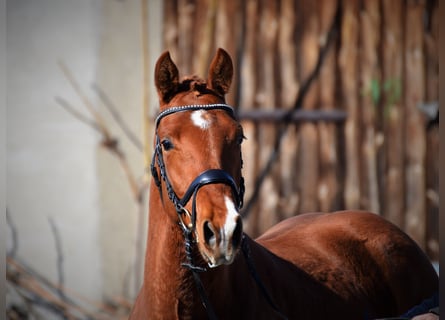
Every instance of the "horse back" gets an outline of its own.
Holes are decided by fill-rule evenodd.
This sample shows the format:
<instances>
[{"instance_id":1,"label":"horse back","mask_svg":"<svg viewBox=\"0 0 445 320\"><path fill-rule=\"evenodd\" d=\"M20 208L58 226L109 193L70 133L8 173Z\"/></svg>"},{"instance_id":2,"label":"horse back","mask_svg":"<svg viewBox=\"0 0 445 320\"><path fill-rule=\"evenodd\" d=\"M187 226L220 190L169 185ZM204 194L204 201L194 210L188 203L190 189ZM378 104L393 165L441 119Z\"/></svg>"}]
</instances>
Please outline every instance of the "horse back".
<instances>
[{"instance_id":1,"label":"horse back","mask_svg":"<svg viewBox=\"0 0 445 320\"><path fill-rule=\"evenodd\" d=\"M342 211L334 213L312 213L299 215L283 221L270 229L256 240L260 244L276 255L292 263L353 305L361 304L374 315L399 315L438 291L438 277L428 258L416 243L397 227L376 214L358 211Z\"/></svg>"}]
</instances>

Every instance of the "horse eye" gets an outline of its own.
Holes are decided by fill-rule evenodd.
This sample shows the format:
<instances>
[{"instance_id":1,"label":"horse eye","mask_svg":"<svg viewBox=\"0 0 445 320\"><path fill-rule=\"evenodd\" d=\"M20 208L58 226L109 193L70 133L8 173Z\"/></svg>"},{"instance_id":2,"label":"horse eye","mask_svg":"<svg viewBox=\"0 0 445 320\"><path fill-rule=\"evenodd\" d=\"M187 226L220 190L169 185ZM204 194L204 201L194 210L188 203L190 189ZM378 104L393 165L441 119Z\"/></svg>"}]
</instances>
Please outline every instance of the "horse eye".
<instances>
[{"instance_id":1,"label":"horse eye","mask_svg":"<svg viewBox=\"0 0 445 320\"><path fill-rule=\"evenodd\" d=\"M169 140L167 139L163 139L161 143L162 146L165 151L168 151L174 148L174 147L173 143Z\"/></svg>"},{"instance_id":2,"label":"horse eye","mask_svg":"<svg viewBox=\"0 0 445 320\"><path fill-rule=\"evenodd\" d=\"M237 144L240 145L241 145L244 139L248 139L242 134L240 134L239 136L238 134L237 140Z\"/></svg>"},{"instance_id":3,"label":"horse eye","mask_svg":"<svg viewBox=\"0 0 445 320\"><path fill-rule=\"evenodd\" d=\"M244 139L247 139L244 135L242 126L239 123L237 130L236 141L238 145L241 145Z\"/></svg>"}]
</instances>

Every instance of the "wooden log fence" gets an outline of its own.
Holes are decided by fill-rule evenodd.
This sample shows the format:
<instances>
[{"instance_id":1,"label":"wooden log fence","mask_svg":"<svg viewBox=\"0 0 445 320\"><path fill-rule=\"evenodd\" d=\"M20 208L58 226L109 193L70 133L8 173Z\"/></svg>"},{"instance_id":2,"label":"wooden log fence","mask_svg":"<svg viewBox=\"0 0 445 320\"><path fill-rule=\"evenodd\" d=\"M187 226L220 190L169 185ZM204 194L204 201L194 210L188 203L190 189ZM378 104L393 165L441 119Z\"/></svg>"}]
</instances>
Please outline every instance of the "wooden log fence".
<instances>
[{"instance_id":1,"label":"wooden log fence","mask_svg":"<svg viewBox=\"0 0 445 320\"><path fill-rule=\"evenodd\" d=\"M294 107L301 87L313 71L331 28L335 28L336 36L323 59L319 72L305 94L301 109L295 111L287 124L288 128L282 136L279 150L267 176L263 179L257 200L245 222L247 233L256 236L281 219L304 212L350 209L370 210L387 218L409 233L433 259L438 259L438 131L436 127L427 130L428 119L418 106L438 101L438 0L281 0L275 1L253 0L166 0L164 6L164 48L169 50L183 75L194 73L205 78L208 64L218 46L225 48L233 58L235 69L234 84L227 99L229 104L236 106L247 138L243 145L244 169L247 200L252 197L257 179L272 153L285 114Z\"/></svg>"}]
</instances>

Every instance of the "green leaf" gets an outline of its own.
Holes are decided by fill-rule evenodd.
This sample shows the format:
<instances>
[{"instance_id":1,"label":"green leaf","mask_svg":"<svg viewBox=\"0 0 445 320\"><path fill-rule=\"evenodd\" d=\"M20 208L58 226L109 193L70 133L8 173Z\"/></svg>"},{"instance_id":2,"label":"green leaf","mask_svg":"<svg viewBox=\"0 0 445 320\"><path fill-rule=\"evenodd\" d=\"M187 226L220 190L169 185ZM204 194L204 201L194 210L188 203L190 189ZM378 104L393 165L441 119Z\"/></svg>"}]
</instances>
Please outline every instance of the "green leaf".
<instances>
[{"instance_id":1,"label":"green leaf","mask_svg":"<svg viewBox=\"0 0 445 320\"><path fill-rule=\"evenodd\" d=\"M376 105L379 103L381 94L380 89L379 81L376 79L372 79L370 84L371 86L371 98L373 102L374 105Z\"/></svg>"}]
</instances>

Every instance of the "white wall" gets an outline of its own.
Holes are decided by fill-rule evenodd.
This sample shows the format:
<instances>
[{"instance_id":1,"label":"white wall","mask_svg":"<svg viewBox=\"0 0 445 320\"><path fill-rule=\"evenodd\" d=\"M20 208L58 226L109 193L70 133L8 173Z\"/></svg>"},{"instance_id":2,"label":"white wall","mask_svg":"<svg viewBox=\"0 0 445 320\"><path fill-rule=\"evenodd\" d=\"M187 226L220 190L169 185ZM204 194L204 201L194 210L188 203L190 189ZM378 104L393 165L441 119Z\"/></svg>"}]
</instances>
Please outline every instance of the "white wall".
<instances>
[{"instance_id":1,"label":"white wall","mask_svg":"<svg viewBox=\"0 0 445 320\"><path fill-rule=\"evenodd\" d=\"M60 58L67 63L81 83L89 83L94 77L96 66L97 9L89 0L73 1L44 0L39 1L22 0L7 2L7 66L8 70L7 87L7 206L18 232L18 255L47 277L56 281L56 264L55 245L48 218L52 217L62 236L66 282L67 286L92 298L97 298L101 295L102 279L96 275L102 267L99 259L97 242L98 212L95 154L97 135L72 117L55 103L54 96L62 96L80 107L79 101L58 67L57 62Z\"/></svg>"},{"instance_id":2,"label":"white wall","mask_svg":"<svg viewBox=\"0 0 445 320\"><path fill-rule=\"evenodd\" d=\"M5 0L0 0L0 129L0 206L3 213L6 207L6 96L6 19L6 5ZM0 223L0 274L6 274L6 267L5 263L6 251L6 226L4 214ZM0 283L0 295L4 296L6 289L5 282ZM0 303L0 313L6 308L5 302L7 301L3 300Z\"/></svg>"},{"instance_id":3,"label":"white wall","mask_svg":"<svg viewBox=\"0 0 445 320\"><path fill-rule=\"evenodd\" d=\"M137 209L127 185L127 181L117 160L99 146L101 136L68 113L55 102L55 96L62 97L87 116L86 109L61 71L57 63L60 59L68 66L86 94L105 118L113 134L118 138L136 176L143 176L143 155L131 145L113 121L91 88L92 83L99 84L116 106L124 119L142 141L142 77L140 0L119 1L115 0L16 0L7 2L7 160L7 207L18 234L18 247L17 256L39 272L53 281L57 280L55 243L48 219L53 219L60 233L64 257L65 286L89 298L96 300L117 295L135 296L137 283L128 283L134 276L135 233L137 229ZM149 1L152 27L150 27L150 58L153 65L161 49L161 1ZM11 249L11 232L8 228L6 248Z\"/></svg>"}]
</instances>

